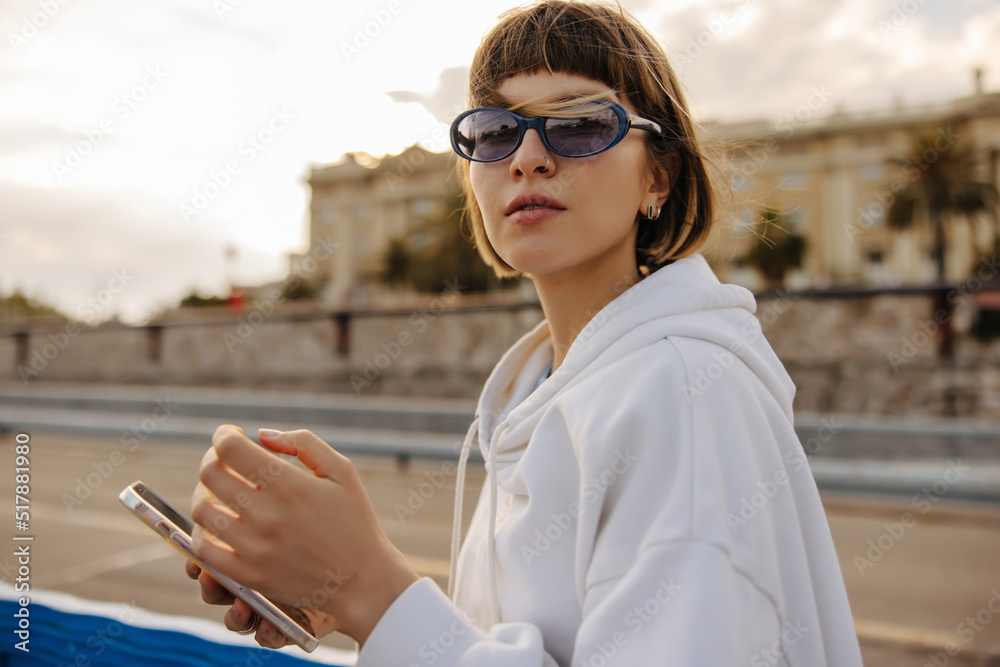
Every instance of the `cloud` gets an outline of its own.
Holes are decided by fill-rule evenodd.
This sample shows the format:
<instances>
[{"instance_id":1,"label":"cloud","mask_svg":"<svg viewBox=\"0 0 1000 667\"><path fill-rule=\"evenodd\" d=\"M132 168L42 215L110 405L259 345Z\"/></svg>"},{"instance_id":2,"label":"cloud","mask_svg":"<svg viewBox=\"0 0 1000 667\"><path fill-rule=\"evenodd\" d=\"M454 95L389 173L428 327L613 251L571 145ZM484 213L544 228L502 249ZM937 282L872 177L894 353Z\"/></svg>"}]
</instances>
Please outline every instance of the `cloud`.
<instances>
[{"instance_id":1,"label":"cloud","mask_svg":"<svg viewBox=\"0 0 1000 667\"><path fill-rule=\"evenodd\" d=\"M394 101L400 103L417 102L424 106L438 122L450 123L454 116L466 108L469 67L453 67L443 70L440 75L437 88L431 93L411 91L395 91L387 93Z\"/></svg>"},{"instance_id":2,"label":"cloud","mask_svg":"<svg viewBox=\"0 0 1000 667\"><path fill-rule=\"evenodd\" d=\"M179 225L176 218L161 213L169 208L126 194L64 189L55 191L0 181L0 199L6 203L0 221L8 232L0 246L0 291L7 293L18 288L74 317L86 312L86 304L108 286L117 271L133 278L101 311L101 320L116 316L135 323L150 315L153 309L174 303L194 288L206 293L224 294L228 286L224 258L226 241ZM249 264L269 261L260 253L242 259ZM281 276L281 267L270 264L275 278Z\"/></svg>"},{"instance_id":3,"label":"cloud","mask_svg":"<svg viewBox=\"0 0 1000 667\"><path fill-rule=\"evenodd\" d=\"M814 86L826 86L833 94L830 103L818 115L831 114L839 104L846 112L889 108L898 94L912 104L942 103L971 93L973 67L977 61L1000 61L1000 40L986 38L998 24L996 8L989 10L971 4L949 3L947 13L932 3L898 3L851 0L800 3L787 0L752 0L748 2L711 2L667 14L658 25L692 105L701 117L733 122L758 117L778 118L801 105ZM956 34L967 35L971 30L980 35L975 50Z\"/></svg>"}]
</instances>

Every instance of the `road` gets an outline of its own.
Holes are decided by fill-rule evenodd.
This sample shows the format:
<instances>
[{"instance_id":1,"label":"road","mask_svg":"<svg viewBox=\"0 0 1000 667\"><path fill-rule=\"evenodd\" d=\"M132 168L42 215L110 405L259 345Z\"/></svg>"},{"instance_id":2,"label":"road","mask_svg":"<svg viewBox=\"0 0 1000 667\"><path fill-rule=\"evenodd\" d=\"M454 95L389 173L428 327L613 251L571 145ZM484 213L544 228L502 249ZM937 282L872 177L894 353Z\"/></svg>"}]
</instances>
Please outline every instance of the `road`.
<instances>
[{"instance_id":1,"label":"road","mask_svg":"<svg viewBox=\"0 0 1000 667\"><path fill-rule=\"evenodd\" d=\"M825 493L823 498L868 666L884 667L996 664L986 659L992 648L1000 655L1000 624L991 608L1000 609L1000 506L952 501L947 495L897 498ZM158 612L220 620L223 609L202 604L196 584L185 577L180 556L127 513L116 499L121 488L140 478L183 508L187 508L203 448L186 441L150 439L118 457L122 444L109 438L31 430L31 530L33 541L32 586L96 600L128 602ZM391 457L351 456L372 499L386 534L411 560L416 568L446 588L454 491L454 474L433 475L450 469L445 461L414 459L404 466ZM469 521L484 477L481 463L469 466L464 521ZM394 508L424 484L424 503L414 514L399 518ZM0 462L13 468L15 454L13 433L0 436ZM0 485L0 498L7 507L14 506L14 480L7 474ZM0 571L7 582L14 578L13 556L1 556ZM353 641L336 634L323 642L337 648L353 648ZM949 641L963 647L962 655L948 656Z\"/></svg>"}]
</instances>

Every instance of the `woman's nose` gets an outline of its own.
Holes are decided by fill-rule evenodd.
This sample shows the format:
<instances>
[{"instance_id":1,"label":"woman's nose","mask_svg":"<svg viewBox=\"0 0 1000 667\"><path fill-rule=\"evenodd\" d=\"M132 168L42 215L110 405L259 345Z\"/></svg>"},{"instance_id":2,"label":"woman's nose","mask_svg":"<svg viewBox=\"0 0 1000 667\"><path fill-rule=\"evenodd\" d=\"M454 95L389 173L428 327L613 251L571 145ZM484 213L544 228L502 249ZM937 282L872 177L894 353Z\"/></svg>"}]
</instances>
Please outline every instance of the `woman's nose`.
<instances>
[{"instance_id":1,"label":"woman's nose","mask_svg":"<svg viewBox=\"0 0 1000 667\"><path fill-rule=\"evenodd\" d=\"M554 160L550 157L550 153L543 143L537 130L529 129L526 133L511 162L511 172L515 177L531 173L550 174L554 169Z\"/></svg>"}]
</instances>

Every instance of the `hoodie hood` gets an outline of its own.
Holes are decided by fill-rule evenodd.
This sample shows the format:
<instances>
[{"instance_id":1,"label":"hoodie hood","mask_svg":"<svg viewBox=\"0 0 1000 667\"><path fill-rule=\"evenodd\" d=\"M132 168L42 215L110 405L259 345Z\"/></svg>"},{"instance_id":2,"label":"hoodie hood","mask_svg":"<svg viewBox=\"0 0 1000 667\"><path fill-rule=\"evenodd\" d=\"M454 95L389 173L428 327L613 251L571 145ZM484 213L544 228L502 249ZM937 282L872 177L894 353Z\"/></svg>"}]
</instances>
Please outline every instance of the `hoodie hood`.
<instances>
[{"instance_id":1,"label":"hoodie hood","mask_svg":"<svg viewBox=\"0 0 1000 667\"><path fill-rule=\"evenodd\" d=\"M595 314L574 341L561 366L536 389L536 383L553 358L549 327L545 320L514 344L503 356L487 380L477 408L477 418L468 433L459 462L452 558L452 585L457 557L465 465L473 440L477 440L487 465L491 502L491 525L495 525L498 466L518 460L549 403L561 392L617 360L665 338L675 336L699 339L714 343L745 363L774 397L791 423L795 386L764 337L755 314L756 304L751 292L739 286L721 284L702 255L695 254L670 263L640 281ZM494 546L489 538L491 595L494 605L494 622L500 622L496 604ZM502 420L507 407L514 406Z\"/></svg>"}]
</instances>

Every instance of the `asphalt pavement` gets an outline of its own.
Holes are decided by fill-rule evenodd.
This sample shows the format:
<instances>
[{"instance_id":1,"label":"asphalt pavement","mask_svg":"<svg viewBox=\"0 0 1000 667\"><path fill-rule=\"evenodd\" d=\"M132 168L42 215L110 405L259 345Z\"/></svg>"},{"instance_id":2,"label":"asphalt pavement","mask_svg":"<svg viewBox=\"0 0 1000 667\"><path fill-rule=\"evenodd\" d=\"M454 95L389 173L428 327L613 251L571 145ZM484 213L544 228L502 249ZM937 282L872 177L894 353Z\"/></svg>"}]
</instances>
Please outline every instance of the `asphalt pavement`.
<instances>
[{"instance_id":1,"label":"asphalt pavement","mask_svg":"<svg viewBox=\"0 0 1000 667\"><path fill-rule=\"evenodd\" d=\"M1000 653L1000 622L993 623L994 609L1000 609L1000 507L953 501L943 497L925 507L909 499L824 493L824 500L867 665L986 665ZM119 506L116 494L136 478L145 481L182 507L188 506L202 449L185 442L154 440L120 458L114 455L119 449L105 439L37 431L31 432L31 533L33 537L32 586L90 599L131 604L152 611L219 622L223 609L202 604L196 585L184 576L181 557ZM431 480L440 480L441 461L416 459L403 466L391 458L354 456L354 460L389 538L402 549L418 570L446 587L454 479L449 474L414 514L400 515L395 508L408 500L410 491ZM468 521L484 476L481 466L470 467L465 506ZM0 501L14 505L14 488L8 475L0 489ZM351 650L354 642L341 635L332 635L323 644ZM9 434L0 441L0 456L14 456L14 438ZM0 561L3 579L13 581L13 557ZM961 647L961 654L947 654Z\"/></svg>"}]
</instances>

